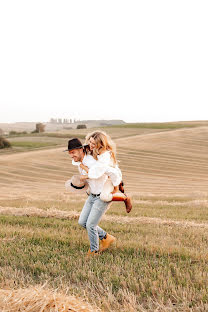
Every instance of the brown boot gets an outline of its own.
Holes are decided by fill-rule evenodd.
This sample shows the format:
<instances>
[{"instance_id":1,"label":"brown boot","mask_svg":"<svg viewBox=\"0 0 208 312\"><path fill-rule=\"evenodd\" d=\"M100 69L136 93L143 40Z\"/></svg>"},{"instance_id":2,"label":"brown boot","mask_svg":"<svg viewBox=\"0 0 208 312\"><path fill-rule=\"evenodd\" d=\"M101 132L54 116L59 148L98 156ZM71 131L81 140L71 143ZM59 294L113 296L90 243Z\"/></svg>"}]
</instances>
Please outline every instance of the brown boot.
<instances>
[{"instance_id":1,"label":"brown boot","mask_svg":"<svg viewBox=\"0 0 208 312\"><path fill-rule=\"evenodd\" d=\"M101 240L100 247L99 251L103 251L110 247L111 244L116 241L116 238L113 236L109 234L106 234L106 238L104 238Z\"/></svg>"},{"instance_id":2,"label":"brown boot","mask_svg":"<svg viewBox=\"0 0 208 312\"><path fill-rule=\"evenodd\" d=\"M86 256L88 258L93 257L99 255L99 251L92 251L89 249Z\"/></svg>"},{"instance_id":3,"label":"brown boot","mask_svg":"<svg viewBox=\"0 0 208 312\"><path fill-rule=\"evenodd\" d=\"M119 188L120 192L124 193L124 184L122 180L120 184L119 183Z\"/></svg>"},{"instance_id":4,"label":"brown boot","mask_svg":"<svg viewBox=\"0 0 208 312\"><path fill-rule=\"evenodd\" d=\"M126 212L128 213L132 210L132 206L131 199L130 197L126 196L126 199L124 201L126 208Z\"/></svg>"},{"instance_id":5,"label":"brown boot","mask_svg":"<svg viewBox=\"0 0 208 312\"><path fill-rule=\"evenodd\" d=\"M112 201L125 201L126 199L126 195L122 194L124 193L119 192L117 193L113 193Z\"/></svg>"}]
</instances>

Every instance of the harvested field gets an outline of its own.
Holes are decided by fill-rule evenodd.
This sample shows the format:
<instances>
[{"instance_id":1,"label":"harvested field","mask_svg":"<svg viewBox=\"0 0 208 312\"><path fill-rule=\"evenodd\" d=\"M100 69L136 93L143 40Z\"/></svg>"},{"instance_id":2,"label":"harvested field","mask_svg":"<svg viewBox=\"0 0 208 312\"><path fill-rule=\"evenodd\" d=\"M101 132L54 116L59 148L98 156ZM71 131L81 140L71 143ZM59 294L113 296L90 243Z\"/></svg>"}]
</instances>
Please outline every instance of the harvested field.
<instances>
[{"instance_id":1,"label":"harvested field","mask_svg":"<svg viewBox=\"0 0 208 312\"><path fill-rule=\"evenodd\" d=\"M132 196L133 210L128 216L122 203L113 203L101 221L101 226L118 238L116 244L98 258L86 261L85 256L89 246L86 232L77 225L77 219L87 196L66 193L63 183L78 171L72 165L68 154L63 152L63 138L41 140L42 145L50 141L59 146L53 148L0 155L0 234L1 250L0 281L1 285L0 304L2 296L19 295L28 289L39 289L47 282L48 287L43 290L53 297L54 292L60 298L59 294L66 292L66 296L75 295L88 301L102 311L204 311L208 309L207 267L208 255L207 250L208 234L208 146L207 142L208 126L197 127L154 132L133 128L128 132L128 128L110 128L110 135L114 135L126 190ZM12 304L20 301L7 299L6 304ZM17 142L27 141L23 138L17 138ZM22 305L22 311L37 311L35 310L24 310Z\"/></svg>"},{"instance_id":2,"label":"harvested field","mask_svg":"<svg viewBox=\"0 0 208 312\"><path fill-rule=\"evenodd\" d=\"M72 296L67 296L64 294L60 294L55 291L46 290L42 287L38 287L34 288L31 287L27 289L9 290L0 290L0 305L1 311L8 312L24 311L41 312L58 312L56 311L65 312L94 312L98 311L95 307L91 307L80 299L76 298Z\"/></svg>"}]
</instances>

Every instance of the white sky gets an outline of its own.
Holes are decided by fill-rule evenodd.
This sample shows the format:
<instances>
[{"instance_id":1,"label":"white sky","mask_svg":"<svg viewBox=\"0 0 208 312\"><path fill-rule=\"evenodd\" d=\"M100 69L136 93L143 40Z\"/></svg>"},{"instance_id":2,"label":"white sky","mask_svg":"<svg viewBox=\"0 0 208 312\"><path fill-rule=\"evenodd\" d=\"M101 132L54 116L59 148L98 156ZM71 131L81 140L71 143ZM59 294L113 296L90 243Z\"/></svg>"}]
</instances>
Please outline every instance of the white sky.
<instances>
[{"instance_id":1,"label":"white sky","mask_svg":"<svg viewBox=\"0 0 208 312\"><path fill-rule=\"evenodd\" d=\"M60 1L30 0L22 1L0 0L0 122L31 121L47 121L52 118L103 119L122 119L128 122L192 120L208 120L208 1L176 0L146 0L140 1L88 0Z\"/></svg>"}]
</instances>

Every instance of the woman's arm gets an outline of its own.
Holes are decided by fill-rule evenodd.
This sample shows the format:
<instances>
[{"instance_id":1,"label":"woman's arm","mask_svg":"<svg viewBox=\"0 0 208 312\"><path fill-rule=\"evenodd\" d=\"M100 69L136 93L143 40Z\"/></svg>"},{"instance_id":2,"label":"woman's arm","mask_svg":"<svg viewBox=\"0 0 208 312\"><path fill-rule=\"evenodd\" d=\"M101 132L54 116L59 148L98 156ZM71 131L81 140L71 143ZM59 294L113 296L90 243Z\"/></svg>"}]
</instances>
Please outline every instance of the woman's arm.
<instances>
[{"instance_id":1,"label":"woman's arm","mask_svg":"<svg viewBox=\"0 0 208 312\"><path fill-rule=\"evenodd\" d=\"M89 168L87 166L83 165L83 163L80 164L80 168L81 168L86 171L87 174L89 170Z\"/></svg>"},{"instance_id":2,"label":"woman's arm","mask_svg":"<svg viewBox=\"0 0 208 312\"><path fill-rule=\"evenodd\" d=\"M82 181L86 181L84 180L88 179L88 175L80 175L80 180Z\"/></svg>"},{"instance_id":3,"label":"woman's arm","mask_svg":"<svg viewBox=\"0 0 208 312\"><path fill-rule=\"evenodd\" d=\"M89 168L88 174L89 178L93 179L97 179L100 178L105 172L108 165L109 167L110 161L110 154L109 152L105 152L101 154L96 162L93 166Z\"/></svg>"},{"instance_id":4,"label":"woman's arm","mask_svg":"<svg viewBox=\"0 0 208 312\"><path fill-rule=\"evenodd\" d=\"M104 174L105 170L106 164L108 164L110 159L108 154L107 154L103 157L102 155L101 160L97 160L96 163L90 168L94 167L93 168L92 170L90 169L82 163L79 165L81 169L85 170L87 174L90 171L91 178L98 178ZM91 170L92 171L92 175L91 172Z\"/></svg>"}]
</instances>

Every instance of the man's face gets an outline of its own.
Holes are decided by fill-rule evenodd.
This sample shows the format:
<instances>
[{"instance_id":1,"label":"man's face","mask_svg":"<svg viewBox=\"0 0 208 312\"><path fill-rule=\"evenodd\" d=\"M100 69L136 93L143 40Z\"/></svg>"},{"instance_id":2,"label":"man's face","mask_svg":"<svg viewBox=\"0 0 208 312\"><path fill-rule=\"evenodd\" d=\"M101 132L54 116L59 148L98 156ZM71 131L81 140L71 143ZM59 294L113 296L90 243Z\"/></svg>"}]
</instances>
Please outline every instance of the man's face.
<instances>
[{"instance_id":1,"label":"man's face","mask_svg":"<svg viewBox=\"0 0 208 312\"><path fill-rule=\"evenodd\" d=\"M69 153L71 157L75 162L82 161L84 154L83 149L72 149L74 150L70 150Z\"/></svg>"}]
</instances>

